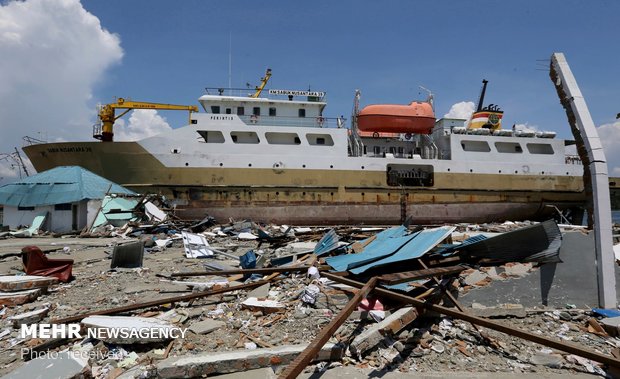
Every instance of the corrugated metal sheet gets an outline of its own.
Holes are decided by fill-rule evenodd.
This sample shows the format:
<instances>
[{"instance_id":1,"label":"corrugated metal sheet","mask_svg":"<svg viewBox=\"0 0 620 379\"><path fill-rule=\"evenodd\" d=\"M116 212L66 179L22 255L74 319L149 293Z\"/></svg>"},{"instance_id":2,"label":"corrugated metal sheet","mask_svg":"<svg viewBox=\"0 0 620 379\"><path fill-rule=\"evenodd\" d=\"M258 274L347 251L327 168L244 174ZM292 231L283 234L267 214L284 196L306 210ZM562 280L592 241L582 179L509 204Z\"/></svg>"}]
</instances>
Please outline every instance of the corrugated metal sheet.
<instances>
[{"instance_id":1,"label":"corrugated metal sheet","mask_svg":"<svg viewBox=\"0 0 620 379\"><path fill-rule=\"evenodd\" d=\"M407 228L403 226L399 226L388 229L381 232L376 235L375 239L366 245L363 251L357 254L349 254L326 258L326 263L338 271L345 271L351 263L362 262L370 262L374 260L380 259L395 252L399 248L413 237L413 235L406 236Z\"/></svg>"},{"instance_id":2,"label":"corrugated metal sheet","mask_svg":"<svg viewBox=\"0 0 620 379\"><path fill-rule=\"evenodd\" d=\"M455 244L448 244L443 246L439 249L433 252L433 256L439 255L444 256L449 256L453 254L459 250L467 246L480 241L484 240L489 238L481 234L470 237L466 239L461 243Z\"/></svg>"},{"instance_id":3,"label":"corrugated metal sheet","mask_svg":"<svg viewBox=\"0 0 620 379\"><path fill-rule=\"evenodd\" d=\"M11 206L35 206L56 204L71 203L86 199L102 199L109 187L109 193L126 194L136 194L127 189L78 166L62 166L31 176L20 181L0 187L0 204Z\"/></svg>"},{"instance_id":4,"label":"corrugated metal sheet","mask_svg":"<svg viewBox=\"0 0 620 379\"><path fill-rule=\"evenodd\" d=\"M323 255L332 251L338 247L339 237L334 230L335 229L330 229L321 239L317 244L314 249L314 253L318 256Z\"/></svg>"},{"instance_id":5,"label":"corrugated metal sheet","mask_svg":"<svg viewBox=\"0 0 620 379\"><path fill-rule=\"evenodd\" d=\"M376 268L398 262L402 262L418 258L424 255L450 235L456 228L454 227L438 227L440 228L426 229L421 231L414 235L414 237L394 253L381 259L362 265L358 265L354 269L350 263L348 270L355 274L361 274L372 268Z\"/></svg>"},{"instance_id":6,"label":"corrugated metal sheet","mask_svg":"<svg viewBox=\"0 0 620 379\"><path fill-rule=\"evenodd\" d=\"M487 258L499 262L527 262L548 263L561 262L559 255L559 251L561 246L562 236L561 232L555 221L549 220L538 224L526 227L489 238L459 249L464 258L470 257L477 259Z\"/></svg>"}]
</instances>

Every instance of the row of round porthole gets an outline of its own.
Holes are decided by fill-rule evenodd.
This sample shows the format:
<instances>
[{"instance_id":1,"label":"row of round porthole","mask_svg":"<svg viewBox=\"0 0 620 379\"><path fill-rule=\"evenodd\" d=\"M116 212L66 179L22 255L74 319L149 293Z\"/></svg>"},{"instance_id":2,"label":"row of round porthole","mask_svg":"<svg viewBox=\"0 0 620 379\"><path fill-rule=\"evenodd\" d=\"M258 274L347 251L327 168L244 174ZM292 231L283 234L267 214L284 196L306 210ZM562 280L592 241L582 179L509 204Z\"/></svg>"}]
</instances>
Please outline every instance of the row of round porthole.
<instances>
[{"instance_id":1,"label":"row of round porthole","mask_svg":"<svg viewBox=\"0 0 620 379\"><path fill-rule=\"evenodd\" d=\"M280 167L279 164L274 165L275 168L279 168ZM220 162L218 166L223 167L223 163ZM186 161L185 166L189 166L189 163L187 162ZM252 167L252 164L250 163L249 162L248 167ZM302 168L306 168L306 164L302 165ZM469 169L470 173L473 173L473 169ZM518 172L516 169L513 173L518 174ZM364 168L365 170L365 166L361 166L362 171ZM452 170L449 168L446 170L449 172ZM498 170L498 173L502 173L502 170ZM546 173L543 171L540 173L543 175ZM570 175L570 173L566 171L566 175ZM330 165L330 169L333 168L333 165Z\"/></svg>"},{"instance_id":2,"label":"row of round porthole","mask_svg":"<svg viewBox=\"0 0 620 379\"><path fill-rule=\"evenodd\" d=\"M217 192L221 195L225 195L225 191L219 191ZM252 195L252 191L247 191L248 196L249 195ZM279 191L277 191L275 192L276 196L279 196ZM304 196L307 194L304 190L304 192L302 192L302 196ZM363 192L362 191L361 196L365 196L365 193ZM330 195L333 196L334 194L334 192L330 192ZM387 193L387 196L390 197L391 195L391 193ZM409 193L405 193L405 196L409 196Z\"/></svg>"}]
</instances>

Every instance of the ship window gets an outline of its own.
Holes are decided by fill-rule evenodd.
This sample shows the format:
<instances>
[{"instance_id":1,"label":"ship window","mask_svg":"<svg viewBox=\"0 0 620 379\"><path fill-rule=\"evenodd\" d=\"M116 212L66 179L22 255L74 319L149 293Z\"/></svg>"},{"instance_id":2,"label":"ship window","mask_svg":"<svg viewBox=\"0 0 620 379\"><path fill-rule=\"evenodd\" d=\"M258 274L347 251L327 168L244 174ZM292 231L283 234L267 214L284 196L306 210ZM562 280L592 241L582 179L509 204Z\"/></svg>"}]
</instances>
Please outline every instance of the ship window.
<instances>
[{"instance_id":1,"label":"ship window","mask_svg":"<svg viewBox=\"0 0 620 379\"><path fill-rule=\"evenodd\" d=\"M204 139L204 142L209 143L224 143L225 141L222 132L218 131L212 131L200 130L202 131L198 131L199 135Z\"/></svg>"},{"instance_id":2,"label":"ship window","mask_svg":"<svg viewBox=\"0 0 620 379\"><path fill-rule=\"evenodd\" d=\"M270 107L269 110L269 116L276 116L276 108L274 107Z\"/></svg>"},{"instance_id":3,"label":"ship window","mask_svg":"<svg viewBox=\"0 0 620 379\"><path fill-rule=\"evenodd\" d=\"M265 132L265 136L269 144L286 145L300 145L300 140L296 133L285 133Z\"/></svg>"},{"instance_id":4,"label":"ship window","mask_svg":"<svg viewBox=\"0 0 620 379\"><path fill-rule=\"evenodd\" d=\"M18 211L34 211L35 209L35 207L33 206L18 206Z\"/></svg>"},{"instance_id":5,"label":"ship window","mask_svg":"<svg viewBox=\"0 0 620 379\"><path fill-rule=\"evenodd\" d=\"M230 108L226 108L226 114L232 114L232 109Z\"/></svg>"},{"instance_id":6,"label":"ship window","mask_svg":"<svg viewBox=\"0 0 620 379\"><path fill-rule=\"evenodd\" d=\"M398 146L398 155L401 157L405 156L404 155L404 147L400 146L399 148Z\"/></svg>"},{"instance_id":7,"label":"ship window","mask_svg":"<svg viewBox=\"0 0 620 379\"><path fill-rule=\"evenodd\" d=\"M495 145L496 148L499 153L522 153L522 149L520 144L519 143L509 142L496 142Z\"/></svg>"},{"instance_id":8,"label":"ship window","mask_svg":"<svg viewBox=\"0 0 620 379\"><path fill-rule=\"evenodd\" d=\"M310 145L320 145L333 146L334 144L332 137L328 134L307 134L306 136L307 140Z\"/></svg>"},{"instance_id":9,"label":"ship window","mask_svg":"<svg viewBox=\"0 0 620 379\"><path fill-rule=\"evenodd\" d=\"M259 137L258 137L257 133L253 132L233 131L232 133L231 131L231 136L234 143L243 144L256 144L260 143Z\"/></svg>"},{"instance_id":10,"label":"ship window","mask_svg":"<svg viewBox=\"0 0 620 379\"><path fill-rule=\"evenodd\" d=\"M240 116L244 115L245 112L244 107L238 107L237 110L237 115L241 115Z\"/></svg>"},{"instance_id":11,"label":"ship window","mask_svg":"<svg viewBox=\"0 0 620 379\"><path fill-rule=\"evenodd\" d=\"M73 208L72 207L71 203L63 203L61 204L55 204L54 206L54 210L59 211L69 211Z\"/></svg>"},{"instance_id":12,"label":"ship window","mask_svg":"<svg viewBox=\"0 0 620 379\"><path fill-rule=\"evenodd\" d=\"M298 112L298 117L306 117L306 110L304 109L299 109Z\"/></svg>"},{"instance_id":13,"label":"ship window","mask_svg":"<svg viewBox=\"0 0 620 379\"><path fill-rule=\"evenodd\" d=\"M253 107L253 115L260 116L261 112L261 111L260 107Z\"/></svg>"},{"instance_id":14,"label":"ship window","mask_svg":"<svg viewBox=\"0 0 620 379\"><path fill-rule=\"evenodd\" d=\"M373 152L374 156L379 156L381 152L380 146L373 146Z\"/></svg>"},{"instance_id":15,"label":"ship window","mask_svg":"<svg viewBox=\"0 0 620 379\"><path fill-rule=\"evenodd\" d=\"M549 144L527 143L527 147L528 151L532 154L546 154L550 155L554 154L554 152L553 147Z\"/></svg>"},{"instance_id":16,"label":"ship window","mask_svg":"<svg viewBox=\"0 0 620 379\"><path fill-rule=\"evenodd\" d=\"M389 153L394 154L392 155L396 154L396 147L393 147L393 146L389 148Z\"/></svg>"},{"instance_id":17,"label":"ship window","mask_svg":"<svg viewBox=\"0 0 620 379\"><path fill-rule=\"evenodd\" d=\"M219 114L220 112L220 106L211 106L211 112L214 114Z\"/></svg>"},{"instance_id":18,"label":"ship window","mask_svg":"<svg viewBox=\"0 0 620 379\"><path fill-rule=\"evenodd\" d=\"M490 152L491 150L489 144L485 141L464 140L460 143L464 151L477 152Z\"/></svg>"}]
</instances>

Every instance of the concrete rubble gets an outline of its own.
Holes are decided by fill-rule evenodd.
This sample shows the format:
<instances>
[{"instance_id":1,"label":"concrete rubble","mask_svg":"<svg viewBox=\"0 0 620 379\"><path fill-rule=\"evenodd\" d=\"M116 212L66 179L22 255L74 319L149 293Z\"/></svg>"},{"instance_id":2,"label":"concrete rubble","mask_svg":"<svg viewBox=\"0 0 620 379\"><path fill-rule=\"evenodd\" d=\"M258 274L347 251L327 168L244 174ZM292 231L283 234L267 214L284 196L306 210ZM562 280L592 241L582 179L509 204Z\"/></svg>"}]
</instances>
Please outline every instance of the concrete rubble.
<instances>
[{"instance_id":1,"label":"concrete rubble","mask_svg":"<svg viewBox=\"0 0 620 379\"><path fill-rule=\"evenodd\" d=\"M479 243L477 236L489 238L536 225L532 222L480 225L456 224L453 232L420 251L407 244L422 228L410 225L398 228L308 227L261 225L248 220L219 226L208 218L197 224L181 221L149 204L143 211L146 221L117 226L101 225L80 235L55 237L44 233L25 242L11 237L0 242L0 377L117 378L255 377L272 378L284 374L305 352L317 350L299 377L350 372L359 377L398 377L412 374L449 376L530 375L549 377L573 374L613 375L612 366L568 352L433 311L428 307L402 303L373 290L360 304L349 304L359 289L335 280L335 276L367 283L377 277L377 287L452 309L461 306L466 314L576 346L616 359L620 358L620 320L598 313L582 301L570 303L571 292L580 291L565 282L553 282L549 290L568 293L561 305L532 304L529 294L511 293L509 299L487 295L490 289L527 282L541 275L548 264L561 268L562 263L539 264L537 256L547 262L553 253L524 254L521 261L501 261L494 254L481 258L481 248L464 249L466 245ZM36 245L51 258L73 258L73 280L62 284L52 277L27 277L18 252L24 245ZM50 323L81 325L81 337L52 340L21 335L22 326ZM183 338L158 338L135 336L88 338L85 331L94 329L163 330L187 330ZM346 309L350 311L324 345L317 346L315 338ZM131 260L140 264L111 265L111 260L124 261L118 245L140 244ZM328 263L336 256L343 257L345 270L338 271ZM455 271L455 265L466 265Z\"/></svg>"}]
</instances>

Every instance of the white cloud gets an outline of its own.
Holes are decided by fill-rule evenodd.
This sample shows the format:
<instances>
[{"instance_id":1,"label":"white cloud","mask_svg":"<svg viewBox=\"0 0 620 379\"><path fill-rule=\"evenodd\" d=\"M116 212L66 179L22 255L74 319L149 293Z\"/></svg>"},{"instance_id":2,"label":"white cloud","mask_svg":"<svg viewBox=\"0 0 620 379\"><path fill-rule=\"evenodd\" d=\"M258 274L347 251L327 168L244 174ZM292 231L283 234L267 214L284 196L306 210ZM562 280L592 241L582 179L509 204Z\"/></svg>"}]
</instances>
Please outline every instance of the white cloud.
<instances>
[{"instance_id":1,"label":"white cloud","mask_svg":"<svg viewBox=\"0 0 620 379\"><path fill-rule=\"evenodd\" d=\"M525 124L516 124L515 123L514 128L516 131L535 132L540 132L541 130L535 125L531 125L527 123L523 123Z\"/></svg>"},{"instance_id":2,"label":"white cloud","mask_svg":"<svg viewBox=\"0 0 620 379\"><path fill-rule=\"evenodd\" d=\"M134 110L131 115L127 124L123 119L117 120L114 125L114 140L119 141L134 141L161 133L172 129L167 122L166 119L159 115L156 110Z\"/></svg>"},{"instance_id":3,"label":"white cloud","mask_svg":"<svg viewBox=\"0 0 620 379\"><path fill-rule=\"evenodd\" d=\"M119 63L123 55L118 36L103 29L98 18L86 11L78 0L27 0L10 2L0 5L0 88L0 126L2 132L0 143L0 152L8 153L23 145L21 136L41 137L39 132L44 132L50 140L92 139L92 125L95 115L95 104L90 104L94 85L103 79L104 73L113 65Z\"/></svg>"},{"instance_id":4,"label":"white cloud","mask_svg":"<svg viewBox=\"0 0 620 379\"><path fill-rule=\"evenodd\" d=\"M602 143L608 165L608 172L610 176L620 177L620 149L617 147L620 146L620 120L616 120L615 122L601 125L597 128L599 137Z\"/></svg>"},{"instance_id":5,"label":"white cloud","mask_svg":"<svg viewBox=\"0 0 620 379\"><path fill-rule=\"evenodd\" d=\"M463 119L468 120L471 116L475 109L475 104L470 101L466 101L468 102L463 101L455 104L451 107L448 113L443 116L445 118L450 118Z\"/></svg>"}]
</instances>

